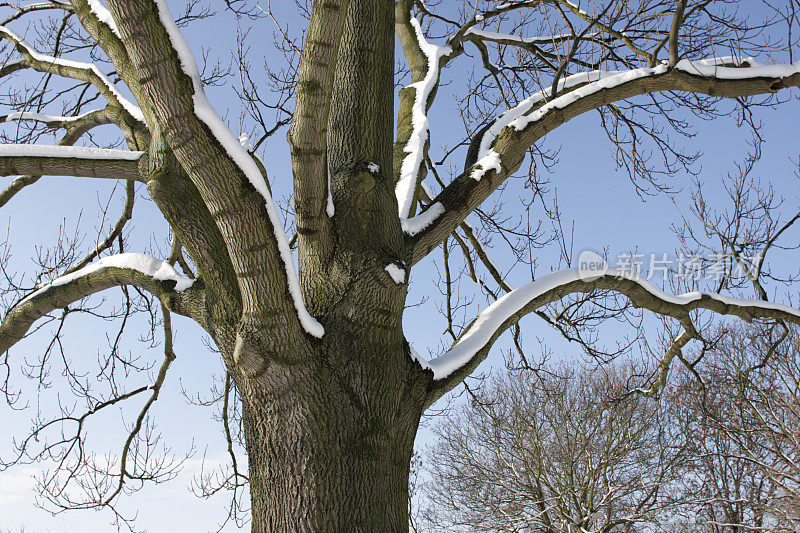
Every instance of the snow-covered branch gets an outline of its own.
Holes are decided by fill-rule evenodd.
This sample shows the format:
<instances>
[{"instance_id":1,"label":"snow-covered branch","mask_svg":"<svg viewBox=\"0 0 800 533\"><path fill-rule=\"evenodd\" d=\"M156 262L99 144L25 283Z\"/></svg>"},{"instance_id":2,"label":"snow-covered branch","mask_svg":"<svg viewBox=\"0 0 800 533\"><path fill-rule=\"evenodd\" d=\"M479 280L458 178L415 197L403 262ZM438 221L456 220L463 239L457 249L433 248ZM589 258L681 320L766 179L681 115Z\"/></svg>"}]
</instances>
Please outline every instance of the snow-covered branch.
<instances>
[{"instance_id":1,"label":"snow-covered branch","mask_svg":"<svg viewBox=\"0 0 800 533\"><path fill-rule=\"evenodd\" d=\"M562 124L575 117L613 102L644 94L665 91L685 91L721 97L740 97L773 93L786 88L800 86L800 63L764 65L751 60L725 57L696 61L681 60L672 70L665 64L652 68L642 68L616 72L595 71L577 74L560 81L557 95L553 99L549 88L532 95L498 117L480 138L476 161L468 161L468 170L454 180L433 201L438 213L435 217L424 211L417 216L424 217L426 227L416 233L413 262L418 261L434 248L520 166L530 146ZM409 227L419 227L412 218L408 223Z\"/></svg>"},{"instance_id":2,"label":"snow-covered branch","mask_svg":"<svg viewBox=\"0 0 800 533\"><path fill-rule=\"evenodd\" d=\"M406 56L415 68L413 74L414 82L407 86L405 90L412 90L414 94L410 112L400 117L407 123L403 132L398 125L398 144L402 145L403 154L396 186L396 194L398 202L399 216L403 219L407 218L414 210L419 183L424 174L421 169L429 143L429 124L427 113L438 85L442 59L454 52L450 46L438 46L427 41L418 20L412 17L408 23L413 32L409 31L401 39Z\"/></svg>"},{"instance_id":3,"label":"snow-covered branch","mask_svg":"<svg viewBox=\"0 0 800 533\"><path fill-rule=\"evenodd\" d=\"M203 308L200 295L193 295L193 299L184 297L193 286L194 282L179 275L172 266L165 262L142 254L124 253L103 258L70 274L62 276L42 285L14 306L0 324L0 353L4 353L23 337L36 320L55 310L60 309L91 295L116 286L131 285L146 290L162 300L169 309L190 316L203 323Z\"/></svg>"},{"instance_id":4,"label":"snow-covered branch","mask_svg":"<svg viewBox=\"0 0 800 533\"><path fill-rule=\"evenodd\" d=\"M641 278L623 270L610 268L602 275L591 275L577 268L571 268L550 274L512 291L500 298L479 314L457 341L447 352L428 362L438 383L434 385L431 402L454 387L475 369L486 357L491 346L500 335L524 316L544 306L575 293L587 293L597 290L609 290L623 295L635 306L689 324L691 311L709 310L721 315L733 315L748 321L755 319L778 319L800 326L800 311L786 305L756 300L742 300L713 293L695 292L677 296L668 294ZM692 336L692 331L680 337L664 359L667 365Z\"/></svg>"},{"instance_id":5,"label":"snow-covered branch","mask_svg":"<svg viewBox=\"0 0 800 533\"><path fill-rule=\"evenodd\" d=\"M100 125L107 124L113 121L113 116L118 115L108 107L102 110L95 111L82 115L80 119L68 122L64 124L65 134L56 142L57 146L72 146L76 144L82 136L95 127ZM41 174L22 174L8 185L0 194L0 208L4 205L20 191L24 188L36 182L41 178ZM64 161L53 161L53 163L61 165Z\"/></svg>"},{"instance_id":6,"label":"snow-covered branch","mask_svg":"<svg viewBox=\"0 0 800 533\"><path fill-rule=\"evenodd\" d=\"M0 144L0 175L33 175L37 176L46 175L136 180L141 182L140 161L144 155L144 152L83 147L15 144Z\"/></svg>"},{"instance_id":7,"label":"snow-covered branch","mask_svg":"<svg viewBox=\"0 0 800 533\"><path fill-rule=\"evenodd\" d=\"M486 31L473 28L469 28L465 33L465 40L475 40L491 42L503 45L507 45L516 46L524 49L537 50L542 46L556 44L575 39L577 36L570 34L563 34L542 36L526 37L508 34ZM583 36L583 40L595 40L602 35L600 32L593 32Z\"/></svg>"}]
</instances>

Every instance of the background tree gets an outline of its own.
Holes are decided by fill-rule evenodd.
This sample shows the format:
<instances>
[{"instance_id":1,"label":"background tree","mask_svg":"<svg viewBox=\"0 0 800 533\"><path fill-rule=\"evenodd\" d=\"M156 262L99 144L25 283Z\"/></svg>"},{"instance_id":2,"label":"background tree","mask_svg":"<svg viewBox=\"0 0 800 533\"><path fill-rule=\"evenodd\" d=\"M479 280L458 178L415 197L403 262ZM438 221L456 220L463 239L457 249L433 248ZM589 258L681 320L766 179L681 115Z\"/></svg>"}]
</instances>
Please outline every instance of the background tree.
<instances>
[{"instance_id":1,"label":"background tree","mask_svg":"<svg viewBox=\"0 0 800 533\"><path fill-rule=\"evenodd\" d=\"M543 368L538 375L528 370L496 375L469 405L464 405L435 426L436 441L426 455L425 466L431 478L425 489L428 531L582 531L603 532L636 531L642 523L648 523L672 504L669 488L680 472L677 466L682 451L670 429L667 410L660 400L627 395L630 373L625 367L577 371L560 368Z\"/></svg>"},{"instance_id":2,"label":"background tree","mask_svg":"<svg viewBox=\"0 0 800 533\"><path fill-rule=\"evenodd\" d=\"M295 13L306 21L302 47L281 24L277 46L289 60L283 69L270 69L263 83L250 64L252 33L269 14L242 0L226 2L217 16L233 18L239 28L234 69L241 85L243 137L236 137L204 93L221 79L226 69L200 68L178 27L214 14L194 1L176 20L164 0L55 1L9 6L0 31L7 59L0 70L9 127L0 150L0 172L18 176L2 194L2 205L44 175L113 179L125 184L125 204L118 221L90 246L68 232L22 276L6 268L5 314L0 330L7 399L14 401L13 379L22 373L36 381L40 399L56 374L64 378L68 397L54 399L55 416L35 410L32 430L3 465L52 459L55 467L42 483L43 495L55 509L107 507L116 513L120 494L173 477L181 460L163 450L149 415L173 363L171 314L185 315L204 328L228 373L209 402L219 406L232 464L203 494L230 488L236 498L248 483L253 531L394 531L408 528L407 482L415 435L423 411L473 373L505 329L514 328L516 346L522 348L520 321L527 314L543 319L596 357L612 357L630 346L629 340L610 350L596 343L596 329L610 321L642 324L642 309L664 318L672 338L650 376L641 376L642 392L656 392L676 359L691 367L680 351L692 340L707 344L703 333L711 312L774 325L800 322L800 314L790 306L768 302L764 292L749 300L731 283L676 297L664 293L634 273L615 267L590 274L573 267L557 204L541 182L539 169L554 162L544 137L569 120L596 109L621 165L641 193L668 190L661 179L694 160L663 132L665 127L687 135L690 115L714 119L731 111L719 99L729 99L744 125L757 126L750 112L800 84L800 68L792 63L797 33L796 1L763 5L757 21L740 16L753 5L728 1L595 2L582 7L564 0L485 1L429 6L410 0L331 0L296 3ZM152 343L154 326L163 326L161 362L142 362L121 353L112 334L109 353L100 357L100 383L90 382L62 342L67 316L105 316L129 325L133 311L145 311ZM444 299L443 309L452 341L427 362L409 346L416 333L402 328L412 268L441 246ZM427 114L446 85L445 67L467 63L470 56L481 59L475 70L452 77L464 133L433 160ZM124 252L135 198L147 194L174 235L162 259ZM266 175L279 150L263 143L287 125L294 188L286 211L298 236L288 240ZM132 403L138 411L115 453L96 455L85 447L87 421ZM487 230L501 238L529 279L515 290L486 252ZM454 270L472 278L494 303L473 319L454 295ZM516 225L499 202L485 202L519 172L527 178L521 222ZM764 251L790 240L792 219L772 204L765 239L748 242ZM33 359L20 357L22 339L38 330L48 317L54 337ZM550 241L558 252L551 264L568 268L538 277L534 268ZM121 306L99 308L86 298L120 286ZM755 286L783 277L763 268L765 252L748 273ZM531 213L550 214L556 229L548 236ZM237 433L248 451L246 473L234 452ZM402 46L405 65L395 77L395 33ZM438 171L451 156L462 162L449 178ZM463 255L460 269L453 269L453 248ZM473 212L483 228L475 228L465 220ZM152 381L140 384L152 366ZM444 47L430 41L441 34Z\"/></svg>"},{"instance_id":3,"label":"background tree","mask_svg":"<svg viewBox=\"0 0 800 533\"><path fill-rule=\"evenodd\" d=\"M735 327L725 332L718 345L702 363L702 382L693 375L683 374L667 398L675 406L676 417L687 452L681 462L683 505L675 508L676 514L691 517L690 522L696 530L723 533L746 531L795 531L798 526L800 472L797 468L797 456L800 451L798 436L797 333L792 329L788 342L777 344L777 338L762 330Z\"/></svg>"}]
</instances>

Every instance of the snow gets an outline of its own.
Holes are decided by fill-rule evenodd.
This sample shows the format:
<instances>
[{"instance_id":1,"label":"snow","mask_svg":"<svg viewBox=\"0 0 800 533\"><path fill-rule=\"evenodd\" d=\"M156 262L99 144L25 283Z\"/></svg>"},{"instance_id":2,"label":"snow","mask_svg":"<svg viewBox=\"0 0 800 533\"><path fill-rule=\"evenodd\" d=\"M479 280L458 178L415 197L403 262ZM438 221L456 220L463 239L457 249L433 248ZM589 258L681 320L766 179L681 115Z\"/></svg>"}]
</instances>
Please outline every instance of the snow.
<instances>
[{"instance_id":1,"label":"snow","mask_svg":"<svg viewBox=\"0 0 800 533\"><path fill-rule=\"evenodd\" d=\"M501 115L482 136L477 163L471 174L474 179L479 180L490 169L499 169L499 155L491 149L498 135L507 127L512 127L519 131L539 120L554 109L562 109L582 98L589 96L602 90L611 88L634 80L666 73L669 68L665 63L652 68L642 68L623 71L593 71L575 74L559 82L557 90L561 91L582 84L586 85L551 100L532 112L533 107L549 98L551 91L550 87L535 93ZM729 80L760 78L783 78L800 73L800 63L766 65L757 63L751 58L718 57L709 59L693 61L683 60L676 65L677 69L690 74ZM725 67L720 64L749 65L740 67Z\"/></svg>"},{"instance_id":2,"label":"snow","mask_svg":"<svg viewBox=\"0 0 800 533\"><path fill-rule=\"evenodd\" d=\"M539 120L554 109L561 109L580 99L605 89L641 78L666 73L668 66L660 65L654 68L641 68L618 72L594 71L576 74L560 81L558 85L559 91L577 86L581 84L585 85L549 101L531 113L533 107L550 97L551 89L545 89L534 94L500 116L484 134L482 138L477 161L471 177L478 180L490 169L497 169L499 165L499 155L491 147L500 132L507 127L512 127L519 131Z\"/></svg>"},{"instance_id":3,"label":"snow","mask_svg":"<svg viewBox=\"0 0 800 533\"><path fill-rule=\"evenodd\" d=\"M471 177L478 182L489 170L494 170L498 173L502 172L502 168L500 156L496 151L491 151L479 161L471 173Z\"/></svg>"},{"instance_id":4,"label":"snow","mask_svg":"<svg viewBox=\"0 0 800 533\"><path fill-rule=\"evenodd\" d=\"M396 284L401 284L405 282L406 270L394 263L389 263L385 268L385 269Z\"/></svg>"},{"instance_id":5,"label":"snow","mask_svg":"<svg viewBox=\"0 0 800 533\"><path fill-rule=\"evenodd\" d=\"M119 90L101 70L96 65L50 56L40 53L30 46L26 41L6 27L0 26L0 34L5 36L13 42L26 50L34 60L70 68L90 71L97 76L108 89L123 108L135 119L141 122L145 121L144 115L139 107L123 96Z\"/></svg>"},{"instance_id":6,"label":"snow","mask_svg":"<svg viewBox=\"0 0 800 533\"><path fill-rule=\"evenodd\" d=\"M428 207L428 209L418 215L411 218L400 218L402 231L408 235L413 236L419 233L429 226L445 212L444 206L439 202L435 202Z\"/></svg>"},{"instance_id":7,"label":"snow","mask_svg":"<svg viewBox=\"0 0 800 533\"><path fill-rule=\"evenodd\" d=\"M37 291L27 296L21 303L25 302L38 295L54 287L61 286L105 268L121 268L134 270L160 281L176 281L175 291L182 292L192 286L193 280L182 277L170 264L160 260L143 254L133 253L122 253L105 257L74 272L57 278L39 286Z\"/></svg>"},{"instance_id":8,"label":"snow","mask_svg":"<svg viewBox=\"0 0 800 533\"><path fill-rule=\"evenodd\" d=\"M136 161L144 155L144 152L123 150L107 149L89 147L71 146L61 146L21 144L0 144L0 157L32 157L71 158L101 160L125 160Z\"/></svg>"},{"instance_id":9,"label":"snow","mask_svg":"<svg viewBox=\"0 0 800 533\"><path fill-rule=\"evenodd\" d=\"M327 171L327 192L326 213L330 219L335 215L335 208L332 196L331 181L331 177L330 168Z\"/></svg>"},{"instance_id":10,"label":"snow","mask_svg":"<svg viewBox=\"0 0 800 533\"><path fill-rule=\"evenodd\" d=\"M88 4L92 13L94 13L101 22L107 25L116 36L120 37L118 29L108 8L99 1L101 0L88 0Z\"/></svg>"},{"instance_id":11,"label":"snow","mask_svg":"<svg viewBox=\"0 0 800 533\"><path fill-rule=\"evenodd\" d=\"M411 345L409 345L410 353L412 360L416 362L424 369L431 369L430 365L428 361L422 357L420 355Z\"/></svg>"},{"instance_id":12,"label":"snow","mask_svg":"<svg viewBox=\"0 0 800 533\"><path fill-rule=\"evenodd\" d=\"M518 131L525 128L531 123L536 122L553 109L561 109L581 99L605 89L609 89L634 80L665 73L668 68L665 64L652 68L642 68L613 73L606 73L598 72L598 79L552 100L528 115L519 117L509 124Z\"/></svg>"},{"instance_id":13,"label":"snow","mask_svg":"<svg viewBox=\"0 0 800 533\"><path fill-rule=\"evenodd\" d=\"M265 180L250 155L216 112L204 93L199 71L193 54L179 29L175 23L165 0L157 0L159 17L167 32L180 60L184 73L192 79L194 87L194 110L197 117L209 127L213 135L259 193L263 196L266 208L285 268L289 291L292 297L301 324L307 333L320 339L324 334L324 327L307 311L302 298L299 282L287 238Z\"/></svg>"},{"instance_id":14,"label":"snow","mask_svg":"<svg viewBox=\"0 0 800 533\"><path fill-rule=\"evenodd\" d=\"M373 162L368 162L367 164L367 168L370 173L376 174L380 172L380 166L377 164Z\"/></svg>"},{"instance_id":15,"label":"snow","mask_svg":"<svg viewBox=\"0 0 800 533\"><path fill-rule=\"evenodd\" d=\"M240 144L248 153L252 153L254 151L252 146L249 142L249 133L241 133L238 139Z\"/></svg>"},{"instance_id":16,"label":"snow","mask_svg":"<svg viewBox=\"0 0 800 533\"><path fill-rule=\"evenodd\" d=\"M64 123L69 122L73 122L82 118L89 113L85 113L81 115L69 117L48 115L32 112L22 111L24 112L13 112L6 116L6 121L12 121L16 120L21 121L26 120L30 120L42 122L60 122Z\"/></svg>"},{"instance_id":17,"label":"snow","mask_svg":"<svg viewBox=\"0 0 800 533\"><path fill-rule=\"evenodd\" d=\"M474 35L483 38L493 40L501 40L526 44L546 44L562 40L572 38L571 34L554 35L550 36L524 37L518 36L511 34L504 34L481 30L474 28L468 28L464 35ZM585 40L598 36L600 32L595 32L584 36Z\"/></svg>"},{"instance_id":18,"label":"snow","mask_svg":"<svg viewBox=\"0 0 800 533\"><path fill-rule=\"evenodd\" d=\"M425 145L429 138L429 123L426 112L427 105L430 94L438 82L439 76L439 60L445 55L452 53L452 49L448 46L442 47L428 42L423 34L419 21L415 18L411 18L411 23L415 30L419 47L428 60L427 71L424 80L408 85L415 89L415 99L412 109L412 133L403 151L407 154L403 159L400 172L400 177L396 187L396 195L398 200L399 214L401 218L407 218L413 207L419 169L423 162Z\"/></svg>"},{"instance_id":19,"label":"snow","mask_svg":"<svg viewBox=\"0 0 800 533\"><path fill-rule=\"evenodd\" d=\"M729 80L736 80L752 78L785 78L800 72L800 61L792 64L759 64L751 58L720 57L705 60L695 61L682 60L677 63L676 68L690 74ZM719 66L722 64L747 65L734 67Z\"/></svg>"},{"instance_id":20,"label":"snow","mask_svg":"<svg viewBox=\"0 0 800 533\"><path fill-rule=\"evenodd\" d=\"M492 336L504 322L533 300L559 287L585 278L580 268L569 268L547 275L508 293L494 302L478 316L465 333L450 350L429 362L434 374L434 379L443 379L466 364L490 341ZM786 305L770 302L739 299L712 293L693 292L680 295L670 295L659 289L645 280L627 271L616 268L609 268L608 273L597 277L614 277L626 279L635 282L655 297L666 302L684 306L704 298L735 306L750 306L779 311L800 317L800 311Z\"/></svg>"}]
</instances>

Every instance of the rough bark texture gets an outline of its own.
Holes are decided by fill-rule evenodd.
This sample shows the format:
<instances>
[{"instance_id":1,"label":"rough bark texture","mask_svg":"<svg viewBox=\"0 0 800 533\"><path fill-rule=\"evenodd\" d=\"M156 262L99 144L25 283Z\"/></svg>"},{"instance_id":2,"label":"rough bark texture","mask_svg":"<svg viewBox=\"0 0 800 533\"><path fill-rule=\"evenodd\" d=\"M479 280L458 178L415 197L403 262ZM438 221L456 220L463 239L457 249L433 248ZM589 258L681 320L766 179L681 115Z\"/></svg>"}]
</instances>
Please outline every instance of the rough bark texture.
<instances>
[{"instance_id":1,"label":"rough bark texture","mask_svg":"<svg viewBox=\"0 0 800 533\"><path fill-rule=\"evenodd\" d=\"M414 364L402 354L393 354L407 376L401 387L375 372L363 372L367 365L358 362L364 355L347 348L348 332L342 332L342 346L337 350L322 345L302 362L272 362L254 381L258 382L244 396L252 505L253 531L404 531L407 527L407 487L408 471L425 388L406 384L421 383ZM365 359L391 359L377 350ZM386 380L383 387L374 387L379 380Z\"/></svg>"}]
</instances>

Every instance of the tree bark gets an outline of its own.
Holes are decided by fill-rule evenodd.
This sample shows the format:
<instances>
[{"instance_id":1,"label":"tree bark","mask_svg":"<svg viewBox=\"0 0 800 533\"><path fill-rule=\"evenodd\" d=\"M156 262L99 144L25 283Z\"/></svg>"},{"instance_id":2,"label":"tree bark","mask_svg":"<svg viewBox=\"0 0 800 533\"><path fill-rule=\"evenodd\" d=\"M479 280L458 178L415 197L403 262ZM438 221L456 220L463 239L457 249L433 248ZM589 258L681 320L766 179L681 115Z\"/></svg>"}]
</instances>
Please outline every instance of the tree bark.
<instances>
[{"instance_id":1,"label":"tree bark","mask_svg":"<svg viewBox=\"0 0 800 533\"><path fill-rule=\"evenodd\" d=\"M292 354L281 364L274 358L253 377L240 377L245 382L242 394L250 483L253 532L392 532L408 530L408 476L415 435L423 407L425 382L421 368L404 353L387 354L381 349L370 355L320 345L314 358L301 354ZM385 372L376 372L360 362L382 356L387 362ZM406 374L404 380L394 381L398 373Z\"/></svg>"}]
</instances>

